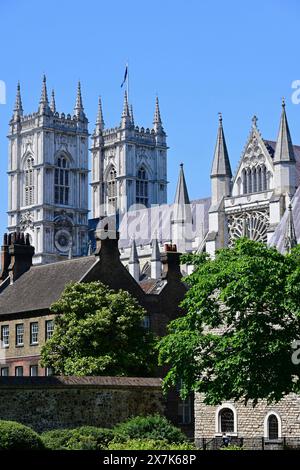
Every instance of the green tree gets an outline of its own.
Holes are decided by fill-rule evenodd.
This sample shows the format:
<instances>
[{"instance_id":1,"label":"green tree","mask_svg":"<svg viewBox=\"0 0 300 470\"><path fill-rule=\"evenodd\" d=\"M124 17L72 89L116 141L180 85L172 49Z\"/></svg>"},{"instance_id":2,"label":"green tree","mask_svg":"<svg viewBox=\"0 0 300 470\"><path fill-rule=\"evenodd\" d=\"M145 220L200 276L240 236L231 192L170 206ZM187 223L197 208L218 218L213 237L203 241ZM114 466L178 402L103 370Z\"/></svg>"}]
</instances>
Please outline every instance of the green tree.
<instances>
[{"instance_id":1,"label":"green tree","mask_svg":"<svg viewBox=\"0 0 300 470\"><path fill-rule=\"evenodd\" d=\"M239 239L234 247L219 250L212 261L206 254L186 256L184 261L195 265L195 271L185 279L190 288L182 304L187 314L169 323L168 335L161 340L159 346L159 363L170 365L165 380L165 387L176 384L181 380L183 385L181 391L182 397L192 390L204 393L207 404L217 404L224 400L233 399L253 400L254 405L258 399L266 398L269 402L278 400L291 391L299 391L299 380L300 366L292 362L293 340L300 338L300 247L294 248L290 254L282 255L276 249L248 239Z\"/></svg>"},{"instance_id":2,"label":"green tree","mask_svg":"<svg viewBox=\"0 0 300 470\"><path fill-rule=\"evenodd\" d=\"M52 367L56 374L71 375L127 375L138 376L151 374L154 366L157 362L156 352L154 346L154 336L141 325L146 312L128 292L120 290L115 292L99 282L90 283L77 283L69 284L65 289L60 299L52 305L51 310L55 315L55 326L53 336L47 341L42 349L41 357L43 366Z\"/></svg>"}]
</instances>

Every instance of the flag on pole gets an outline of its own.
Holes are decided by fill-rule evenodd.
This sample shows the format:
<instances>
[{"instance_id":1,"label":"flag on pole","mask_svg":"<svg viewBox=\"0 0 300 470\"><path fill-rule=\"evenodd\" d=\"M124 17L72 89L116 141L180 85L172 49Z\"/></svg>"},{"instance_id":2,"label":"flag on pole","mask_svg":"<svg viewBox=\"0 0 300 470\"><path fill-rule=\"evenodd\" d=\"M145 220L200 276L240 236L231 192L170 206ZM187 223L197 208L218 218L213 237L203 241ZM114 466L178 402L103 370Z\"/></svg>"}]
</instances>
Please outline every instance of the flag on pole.
<instances>
[{"instance_id":1,"label":"flag on pole","mask_svg":"<svg viewBox=\"0 0 300 470\"><path fill-rule=\"evenodd\" d=\"M122 88L127 79L128 71L128 64L126 64L126 66L124 76L123 83L122 81L121 88Z\"/></svg>"}]
</instances>

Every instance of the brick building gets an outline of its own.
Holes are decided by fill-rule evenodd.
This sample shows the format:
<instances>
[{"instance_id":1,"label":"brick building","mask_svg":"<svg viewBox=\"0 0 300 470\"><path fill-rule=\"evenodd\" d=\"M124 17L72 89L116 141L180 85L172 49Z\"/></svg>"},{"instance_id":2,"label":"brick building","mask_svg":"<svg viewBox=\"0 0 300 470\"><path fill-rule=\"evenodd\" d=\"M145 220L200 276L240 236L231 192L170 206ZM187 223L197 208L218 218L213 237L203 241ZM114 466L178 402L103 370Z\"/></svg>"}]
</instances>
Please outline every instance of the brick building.
<instances>
[{"instance_id":1,"label":"brick building","mask_svg":"<svg viewBox=\"0 0 300 470\"><path fill-rule=\"evenodd\" d=\"M145 327L150 328L157 336L165 335L167 323L180 314L179 304L187 290L182 280L179 258L180 254L175 249L175 245L166 245L165 252L161 254L162 274L159 279L148 278L138 283L122 263L118 247L118 238L115 233L102 230L97 233L97 248L93 255L48 264L32 265L34 250L29 241L29 237L19 233L4 236L1 252L0 297L0 329L1 333L0 364L1 376L40 376L51 375L51 370L43 369L39 363L41 349L47 339L51 336L54 326L54 314L50 312L51 304L59 299L66 285L71 282L85 282L100 281L115 290L123 289L131 293L146 310ZM192 425L192 399L185 402L179 400L177 392L171 391L168 398L167 415L177 424L183 424L186 430L190 430Z\"/></svg>"}]
</instances>

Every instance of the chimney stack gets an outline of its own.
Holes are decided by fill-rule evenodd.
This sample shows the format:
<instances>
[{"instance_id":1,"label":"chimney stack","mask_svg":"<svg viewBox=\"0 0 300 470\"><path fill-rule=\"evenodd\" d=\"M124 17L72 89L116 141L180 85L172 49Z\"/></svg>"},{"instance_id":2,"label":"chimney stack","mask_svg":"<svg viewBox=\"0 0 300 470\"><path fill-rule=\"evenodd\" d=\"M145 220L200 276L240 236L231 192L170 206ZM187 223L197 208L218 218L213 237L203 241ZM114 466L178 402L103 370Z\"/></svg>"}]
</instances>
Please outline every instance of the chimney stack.
<instances>
[{"instance_id":1,"label":"chimney stack","mask_svg":"<svg viewBox=\"0 0 300 470\"><path fill-rule=\"evenodd\" d=\"M0 278L0 282L4 281L8 276L8 270L10 263L10 259L8 241L8 236L6 232L3 237L3 243L1 247L1 267Z\"/></svg>"},{"instance_id":2,"label":"chimney stack","mask_svg":"<svg viewBox=\"0 0 300 470\"><path fill-rule=\"evenodd\" d=\"M173 280L181 280L182 276L180 268L180 259L181 253L177 252L177 248L175 244L165 244L165 252L163 252L161 256L161 260L163 267L162 278L168 281Z\"/></svg>"},{"instance_id":3,"label":"chimney stack","mask_svg":"<svg viewBox=\"0 0 300 470\"><path fill-rule=\"evenodd\" d=\"M32 260L34 253L34 247L31 246L30 243L29 235L22 232L15 232L8 235L7 240L8 256L6 260L9 264L7 270L10 277L10 282L12 283L17 280L20 276L30 269L32 265Z\"/></svg>"}]
</instances>

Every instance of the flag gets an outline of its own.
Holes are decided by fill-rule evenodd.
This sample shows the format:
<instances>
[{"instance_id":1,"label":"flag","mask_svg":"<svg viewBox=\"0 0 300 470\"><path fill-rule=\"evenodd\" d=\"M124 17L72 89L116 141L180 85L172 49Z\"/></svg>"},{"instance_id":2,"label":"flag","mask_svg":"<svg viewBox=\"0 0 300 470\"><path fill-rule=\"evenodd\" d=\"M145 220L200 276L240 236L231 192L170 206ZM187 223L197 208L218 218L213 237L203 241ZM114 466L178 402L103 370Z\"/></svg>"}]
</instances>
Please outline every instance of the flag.
<instances>
[{"instance_id":1,"label":"flag","mask_svg":"<svg viewBox=\"0 0 300 470\"><path fill-rule=\"evenodd\" d=\"M128 66L126 63L126 66L124 76L123 83L122 81L121 88L122 88L127 79L128 71Z\"/></svg>"}]
</instances>

